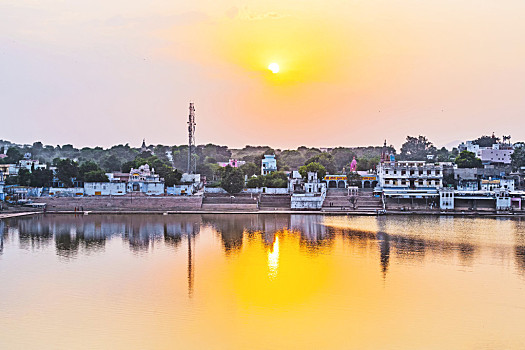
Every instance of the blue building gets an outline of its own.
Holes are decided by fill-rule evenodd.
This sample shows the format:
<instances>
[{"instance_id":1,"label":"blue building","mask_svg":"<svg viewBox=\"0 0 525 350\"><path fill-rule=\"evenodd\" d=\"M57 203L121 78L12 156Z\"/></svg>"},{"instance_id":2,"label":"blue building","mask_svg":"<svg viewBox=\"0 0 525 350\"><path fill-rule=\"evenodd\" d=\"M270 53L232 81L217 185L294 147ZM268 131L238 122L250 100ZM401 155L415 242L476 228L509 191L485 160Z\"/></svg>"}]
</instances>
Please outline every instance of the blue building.
<instances>
[{"instance_id":1,"label":"blue building","mask_svg":"<svg viewBox=\"0 0 525 350\"><path fill-rule=\"evenodd\" d=\"M275 155L264 155L264 159L262 159L261 174L264 175L268 174L272 172L277 171L277 163L275 157Z\"/></svg>"}]
</instances>

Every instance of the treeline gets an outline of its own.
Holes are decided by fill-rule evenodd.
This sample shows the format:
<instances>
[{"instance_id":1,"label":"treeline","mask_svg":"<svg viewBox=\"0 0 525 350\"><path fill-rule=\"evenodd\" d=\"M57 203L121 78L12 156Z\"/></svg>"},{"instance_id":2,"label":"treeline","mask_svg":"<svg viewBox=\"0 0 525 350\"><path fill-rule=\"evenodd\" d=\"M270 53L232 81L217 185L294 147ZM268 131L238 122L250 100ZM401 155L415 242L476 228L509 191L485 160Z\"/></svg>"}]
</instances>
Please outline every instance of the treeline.
<instances>
[{"instance_id":1,"label":"treeline","mask_svg":"<svg viewBox=\"0 0 525 350\"><path fill-rule=\"evenodd\" d=\"M275 154L278 162L278 168L285 171L296 170L314 157L321 157L329 172L341 172L355 156L361 171L371 169L380 156L382 147L359 147L353 148L339 147L323 152L317 148L302 146L295 150L287 150L273 149L267 146L247 146L242 149L231 149L225 146L208 144L196 146L196 154L197 172L204 174L211 178L217 174L217 162L226 162L232 158L254 164L258 168L260 168L260 162L265 154ZM105 172L121 171L126 172L138 157L148 158L141 154L140 148L133 148L128 145L118 145L105 149L101 147L86 147L78 149L69 144L60 146L44 145L40 142L36 142L31 145L16 145L0 140L0 143L9 145L0 147L0 153L4 153L4 147L8 148L6 152L7 157L0 159L0 163L15 164L27 153L31 153L33 159L39 160L43 164L52 165L55 159L70 159L80 164L90 161L95 163ZM187 168L188 145L173 146L159 145L149 145L147 149L161 161L183 172ZM391 145L388 150L395 153L395 149Z\"/></svg>"},{"instance_id":2,"label":"treeline","mask_svg":"<svg viewBox=\"0 0 525 350\"><path fill-rule=\"evenodd\" d=\"M197 172L206 176L210 182L219 182L222 176L217 162L226 162L231 158L247 162L242 168L243 174L250 176L260 174L261 159L267 154L276 154L278 170L291 171L313 162L321 164L329 174L347 173L351 161L355 157L357 161L357 170L374 170L383 150L383 146L355 147L337 147L322 151L318 148L302 146L292 150L273 149L268 146L252 146L248 145L241 149L231 149L226 146L208 144L196 146L196 156ZM78 149L69 144L60 146L44 145L40 142L22 146L0 140L0 145L5 145L8 151L4 152L4 146L0 147L0 153L7 154L0 162L10 164L18 163L25 153L32 153L32 158L50 166L56 164L58 159L68 159L74 161L79 168L83 163L96 164L99 171L106 172L122 171L127 173L131 167L137 167L147 162L151 166L163 177L170 182L177 182L181 173L186 171L188 155L188 146L148 145L148 152L141 153L141 149L120 144L106 149L99 147ZM460 166L481 166L469 156L460 157L457 149L436 148L425 136L408 136L398 152L392 145L387 146L386 153L395 155L397 160L423 160L459 162ZM489 147L500 140L493 135L480 137L472 142L484 147ZM513 159L513 166L525 165L525 158L520 150Z\"/></svg>"}]
</instances>

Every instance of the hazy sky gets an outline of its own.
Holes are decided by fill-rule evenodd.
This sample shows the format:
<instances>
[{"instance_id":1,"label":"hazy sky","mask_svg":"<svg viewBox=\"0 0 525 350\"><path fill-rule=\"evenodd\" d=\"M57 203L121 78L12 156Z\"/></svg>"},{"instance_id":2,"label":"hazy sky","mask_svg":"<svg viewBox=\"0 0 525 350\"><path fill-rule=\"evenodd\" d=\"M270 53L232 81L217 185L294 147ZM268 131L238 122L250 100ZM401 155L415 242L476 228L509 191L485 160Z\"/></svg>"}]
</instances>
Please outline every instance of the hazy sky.
<instances>
[{"instance_id":1,"label":"hazy sky","mask_svg":"<svg viewBox=\"0 0 525 350\"><path fill-rule=\"evenodd\" d=\"M381 144L385 138L398 148L407 135L426 134L438 147L459 139L471 139L483 134L511 134L514 141L525 140L525 0L379 0L267 1L195 0L191 1L163 0L134 1L130 0L1 0L0 8L0 138L26 144L39 140L47 144L71 143L77 146L111 145L121 143L139 146L143 138L154 144L181 144L186 142L188 106L190 100L196 103L197 143L214 143L238 147L263 144L283 148L301 146L351 146ZM272 61L280 64L281 72L275 75L266 68Z\"/></svg>"}]
</instances>

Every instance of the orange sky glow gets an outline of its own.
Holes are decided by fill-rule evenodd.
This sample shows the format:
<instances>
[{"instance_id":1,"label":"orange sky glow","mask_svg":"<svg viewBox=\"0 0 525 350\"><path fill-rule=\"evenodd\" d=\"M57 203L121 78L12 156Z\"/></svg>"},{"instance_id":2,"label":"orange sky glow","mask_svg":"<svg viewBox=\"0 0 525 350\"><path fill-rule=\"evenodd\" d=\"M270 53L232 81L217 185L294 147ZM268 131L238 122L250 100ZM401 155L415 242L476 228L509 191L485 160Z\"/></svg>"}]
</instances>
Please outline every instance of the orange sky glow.
<instances>
[{"instance_id":1,"label":"orange sky glow","mask_svg":"<svg viewBox=\"0 0 525 350\"><path fill-rule=\"evenodd\" d=\"M216 1L200 0L191 2L155 1L51 1L7 0L0 3L0 66L3 72L0 82L0 114L5 127L0 138L17 142L72 143L77 146L108 146L120 143L140 144L143 137L152 144L181 144L186 142L186 125L188 101L195 101L197 122L197 142L241 147L247 144L291 148L303 145L321 147L379 145L386 139L398 148L407 135L423 134L439 146L492 133L512 135L514 141L525 139L525 72L524 1L513 0L505 2L487 1L353 1ZM280 72L274 75L267 67L272 62L279 64ZM13 128L23 122L24 129Z\"/></svg>"}]
</instances>

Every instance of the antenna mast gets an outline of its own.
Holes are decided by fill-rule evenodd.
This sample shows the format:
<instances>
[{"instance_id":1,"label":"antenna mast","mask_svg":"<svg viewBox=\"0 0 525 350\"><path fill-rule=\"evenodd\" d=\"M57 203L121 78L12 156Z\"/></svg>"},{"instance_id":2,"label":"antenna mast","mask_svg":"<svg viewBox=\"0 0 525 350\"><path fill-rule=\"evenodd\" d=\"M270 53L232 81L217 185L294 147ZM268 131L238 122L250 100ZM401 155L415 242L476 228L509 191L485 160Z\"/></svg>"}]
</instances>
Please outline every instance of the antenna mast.
<instances>
[{"instance_id":1,"label":"antenna mast","mask_svg":"<svg viewBox=\"0 0 525 350\"><path fill-rule=\"evenodd\" d=\"M195 112L194 103L190 102L189 106L189 110L188 131L188 167L187 172L188 174L195 173L196 171L195 147L195 125L196 127L195 118Z\"/></svg>"}]
</instances>

